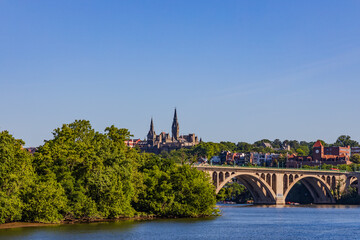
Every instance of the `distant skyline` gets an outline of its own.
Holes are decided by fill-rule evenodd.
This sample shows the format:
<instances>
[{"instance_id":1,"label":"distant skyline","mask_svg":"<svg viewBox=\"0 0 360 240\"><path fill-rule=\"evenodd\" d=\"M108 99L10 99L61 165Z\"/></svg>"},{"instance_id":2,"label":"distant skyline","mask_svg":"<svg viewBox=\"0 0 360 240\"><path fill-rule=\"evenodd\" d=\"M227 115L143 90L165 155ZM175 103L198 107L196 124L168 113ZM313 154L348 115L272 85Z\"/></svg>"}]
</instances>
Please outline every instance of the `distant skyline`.
<instances>
[{"instance_id":1,"label":"distant skyline","mask_svg":"<svg viewBox=\"0 0 360 240\"><path fill-rule=\"evenodd\" d=\"M90 121L95 130L102 132L107 126L114 125L121 128L128 128L136 138L144 138L148 132L151 117L153 117L156 132L170 132L174 108L177 108L181 134L194 133L205 141L253 142L262 139L292 139L310 141L320 139L334 143L339 135L348 135L360 142L359 109L360 69L360 1L214 1L210 0L188 1L69 1L32 1L2 0L0 6L0 131L7 130L17 138L23 139L27 146L37 146L52 138L52 130L76 119L85 119Z\"/></svg>"}]
</instances>

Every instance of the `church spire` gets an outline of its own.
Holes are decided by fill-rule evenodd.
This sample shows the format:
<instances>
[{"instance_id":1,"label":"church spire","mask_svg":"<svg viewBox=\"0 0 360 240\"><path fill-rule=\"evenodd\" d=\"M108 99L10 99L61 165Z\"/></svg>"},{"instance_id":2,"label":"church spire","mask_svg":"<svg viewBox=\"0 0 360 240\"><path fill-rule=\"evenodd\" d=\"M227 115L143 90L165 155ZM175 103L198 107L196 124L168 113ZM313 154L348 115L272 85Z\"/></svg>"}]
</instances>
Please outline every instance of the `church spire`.
<instances>
[{"instance_id":1,"label":"church spire","mask_svg":"<svg viewBox=\"0 0 360 240\"><path fill-rule=\"evenodd\" d=\"M155 135L156 135L155 133L153 121L153 118L151 118L150 129L147 136L148 140L153 140Z\"/></svg>"},{"instance_id":2,"label":"church spire","mask_svg":"<svg viewBox=\"0 0 360 240\"><path fill-rule=\"evenodd\" d=\"M150 129L151 132L154 132L154 129L153 118L151 118Z\"/></svg>"},{"instance_id":3,"label":"church spire","mask_svg":"<svg viewBox=\"0 0 360 240\"><path fill-rule=\"evenodd\" d=\"M176 140L180 139L179 138L179 125L177 117L177 112L175 107L173 122L172 125L172 137Z\"/></svg>"}]
</instances>

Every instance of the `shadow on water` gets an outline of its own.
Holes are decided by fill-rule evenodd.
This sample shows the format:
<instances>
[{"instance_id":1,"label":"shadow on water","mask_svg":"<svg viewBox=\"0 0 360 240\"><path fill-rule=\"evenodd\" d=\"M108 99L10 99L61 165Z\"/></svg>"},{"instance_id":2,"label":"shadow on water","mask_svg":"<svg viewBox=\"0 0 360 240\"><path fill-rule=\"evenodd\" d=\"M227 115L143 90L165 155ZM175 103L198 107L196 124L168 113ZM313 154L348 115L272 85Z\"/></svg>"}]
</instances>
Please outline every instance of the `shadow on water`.
<instances>
[{"instance_id":1,"label":"shadow on water","mask_svg":"<svg viewBox=\"0 0 360 240\"><path fill-rule=\"evenodd\" d=\"M52 237L55 234L63 237L71 234L71 238L65 238L68 239L77 239L76 235L100 236L104 235L109 236L115 236L122 234L130 233L142 225L157 225L161 227L161 225L167 226L172 225L180 226L192 225L201 222L211 221L216 219L216 217L205 217L203 218L187 218L165 219L143 220L123 220L107 222L91 223L60 224L52 225L47 225L36 227L24 227L4 229L0 229L0 239L56 239ZM55 238L59 240L64 238ZM93 239L98 239L95 236Z\"/></svg>"},{"instance_id":2,"label":"shadow on water","mask_svg":"<svg viewBox=\"0 0 360 240\"><path fill-rule=\"evenodd\" d=\"M64 235L70 232L78 234L87 233L85 234L90 234L94 232L98 233L101 232L123 232L130 231L135 228L139 224L141 224L141 221L129 220L122 221L107 222L95 223L84 223L68 224L64 224L46 225L38 227L24 227L5 229L0 229L0 239L18 239L22 238L31 239L49 239L45 236L49 236L55 233L62 235ZM40 236L37 234L41 232Z\"/></svg>"},{"instance_id":3,"label":"shadow on water","mask_svg":"<svg viewBox=\"0 0 360 240\"><path fill-rule=\"evenodd\" d=\"M310 204L290 205L270 205L252 204L217 204L221 211L221 208L248 208L246 207L255 208L317 208L336 209L343 209L360 208L360 205L350 205L330 204Z\"/></svg>"}]
</instances>

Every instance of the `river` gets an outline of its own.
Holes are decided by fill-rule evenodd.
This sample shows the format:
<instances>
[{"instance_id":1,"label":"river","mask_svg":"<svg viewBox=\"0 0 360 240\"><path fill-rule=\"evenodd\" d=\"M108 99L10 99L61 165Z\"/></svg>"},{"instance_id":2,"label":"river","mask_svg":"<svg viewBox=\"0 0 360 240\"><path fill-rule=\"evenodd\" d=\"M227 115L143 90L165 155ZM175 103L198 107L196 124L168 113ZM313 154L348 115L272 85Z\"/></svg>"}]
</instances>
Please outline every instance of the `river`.
<instances>
[{"instance_id":1,"label":"river","mask_svg":"<svg viewBox=\"0 0 360 240\"><path fill-rule=\"evenodd\" d=\"M197 219L166 219L142 221L126 221L99 223L58 225L52 226L6 229L0 229L0 240L11 239L47 239L60 240L85 239L89 240L94 239L98 240L119 239L204 239L276 239L325 239L329 240L342 239L360 239L360 206L341 206L337 205L317 206L312 205L302 206L287 206L283 207L267 206L221 205L222 216Z\"/></svg>"}]
</instances>

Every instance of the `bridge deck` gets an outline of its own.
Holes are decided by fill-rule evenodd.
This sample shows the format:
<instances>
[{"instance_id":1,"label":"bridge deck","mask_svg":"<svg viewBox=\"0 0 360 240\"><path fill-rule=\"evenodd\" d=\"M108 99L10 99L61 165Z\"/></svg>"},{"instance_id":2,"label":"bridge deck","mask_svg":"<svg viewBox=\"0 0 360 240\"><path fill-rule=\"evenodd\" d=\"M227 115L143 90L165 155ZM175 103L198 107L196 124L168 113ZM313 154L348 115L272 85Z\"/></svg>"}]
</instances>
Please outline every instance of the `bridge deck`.
<instances>
[{"instance_id":1,"label":"bridge deck","mask_svg":"<svg viewBox=\"0 0 360 240\"><path fill-rule=\"evenodd\" d=\"M215 166L197 165L195 167L202 170L211 171L216 171L217 168L220 171L244 171L249 172L249 171L253 172L260 171L268 172L289 173L303 173L318 174L323 175L321 174L341 175L348 174L352 175L356 174L360 174L359 172L350 172L339 170L328 170L314 169L286 168L280 168L258 167L249 167L229 166L219 165Z\"/></svg>"},{"instance_id":2,"label":"bridge deck","mask_svg":"<svg viewBox=\"0 0 360 240\"><path fill-rule=\"evenodd\" d=\"M299 181L308 189L315 203L323 204L328 203L336 203L331 191L335 191L339 187L338 191L343 192L355 182L359 186L360 172L349 172L337 170L304 169L282 168L250 167L227 166L220 165L194 165L198 170L208 172L216 189L216 193L230 181L237 181L244 185L252 194L256 203L261 204L285 204L285 199L292 188ZM357 192L360 194L359 187Z\"/></svg>"}]
</instances>

